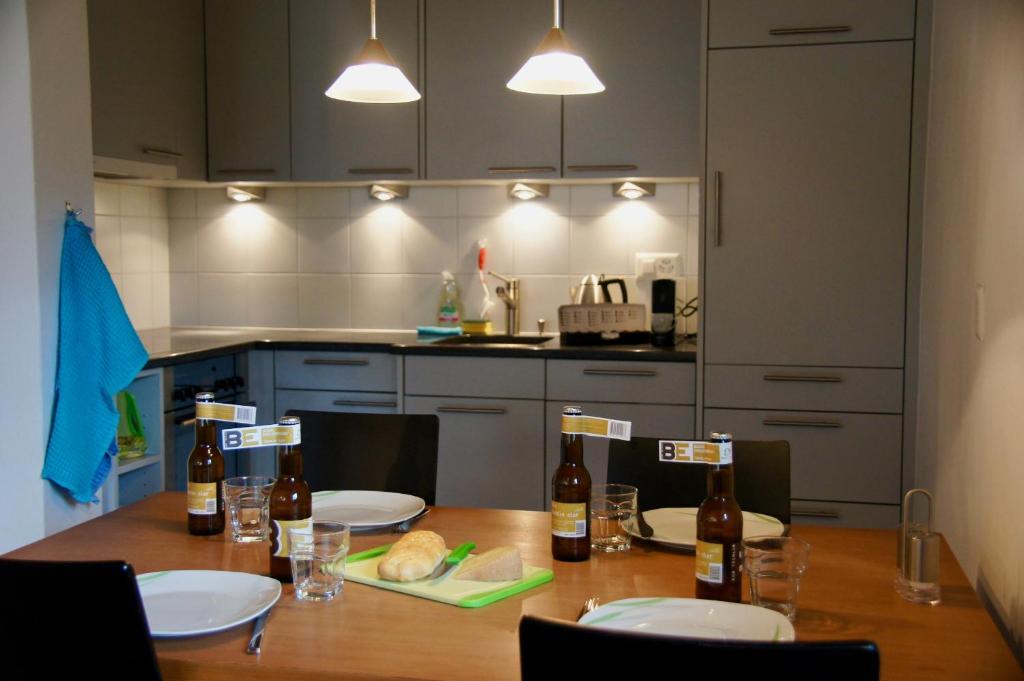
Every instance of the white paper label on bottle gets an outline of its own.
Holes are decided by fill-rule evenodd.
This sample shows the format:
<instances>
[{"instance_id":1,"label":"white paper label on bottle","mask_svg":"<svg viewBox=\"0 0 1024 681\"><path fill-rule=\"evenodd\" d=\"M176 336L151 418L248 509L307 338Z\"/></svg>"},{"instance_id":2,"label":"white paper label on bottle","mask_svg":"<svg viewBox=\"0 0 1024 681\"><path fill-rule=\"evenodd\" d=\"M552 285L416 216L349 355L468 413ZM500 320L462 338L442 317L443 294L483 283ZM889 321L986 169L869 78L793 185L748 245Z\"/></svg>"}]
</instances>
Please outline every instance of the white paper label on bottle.
<instances>
[{"instance_id":1,"label":"white paper label on bottle","mask_svg":"<svg viewBox=\"0 0 1024 681\"><path fill-rule=\"evenodd\" d=\"M568 434L581 434L609 439L630 440L631 434L631 422L581 415L562 415L561 432Z\"/></svg>"},{"instance_id":2,"label":"white paper label on bottle","mask_svg":"<svg viewBox=\"0 0 1024 681\"><path fill-rule=\"evenodd\" d=\"M733 463L732 448L732 442L719 443L700 441L682 441L660 440L658 444L659 458L660 462L681 463L713 464L722 465Z\"/></svg>"},{"instance_id":3,"label":"white paper label on bottle","mask_svg":"<svg viewBox=\"0 0 1024 681\"><path fill-rule=\"evenodd\" d=\"M241 428L227 429L222 432L222 451L248 448L287 445L296 445L301 443L300 424L293 425L272 425Z\"/></svg>"},{"instance_id":4,"label":"white paper label on bottle","mask_svg":"<svg viewBox=\"0 0 1024 681\"><path fill-rule=\"evenodd\" d=\"M197 402L196 407L196 418L201 419L236 423L255 424L256 420L256 407L252 406L207 402Z\"/></svg>"}]
</instances>

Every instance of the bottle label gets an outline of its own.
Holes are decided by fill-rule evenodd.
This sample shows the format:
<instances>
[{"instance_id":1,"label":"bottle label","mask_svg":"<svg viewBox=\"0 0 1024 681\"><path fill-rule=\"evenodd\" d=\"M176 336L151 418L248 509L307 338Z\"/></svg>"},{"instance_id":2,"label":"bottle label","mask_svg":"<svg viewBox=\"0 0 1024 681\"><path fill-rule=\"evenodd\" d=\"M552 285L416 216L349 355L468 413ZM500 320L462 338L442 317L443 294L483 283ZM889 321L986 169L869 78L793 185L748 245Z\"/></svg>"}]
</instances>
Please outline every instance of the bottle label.
<instances>
[{"instance_id":1,"label":"bottle label","mask_svg":"<svg viewBox=\"0 0 1024 681\"><path fill-rule=\"evenodd\" d=\"M611 439L630 440L631 434L631 422L615 420L590 416L562 415L561 430L563 434L581 434Z\"/></svg>"},{"instance_id":2,"label":"bottle label","mask_svg":"<svg viewBox=\"0 0 1024 681\"><path fill-rule=\"evenodd\" d=\"M313 520L310 516L309 518L294 520L271 520L272 530L271 535L272 543L271 556L288 558L290 545L289 538L289 530L301 530L303 534L312 535L313 529Z\"/></svg>"},{"instance_id":3,"label":"bottle label","mask_svg":"<svg viewBox=\"0 0 1024 681\"><path fill-rule=\"evenodd\" d=\"M442 324L457 324L460 322L460 318L457 307L453 305L446 305L439 308L438 321Z\"/></svg>"},{"instance_id":4,"label":"bottle label","mask_svg":"<svg viewBox=\"0 0 1024 681\"><path fill-rule=\"evenodd\" d=\"M271 425L242 428L226 429L222 432L222 449L226 451L245 448L301 444L300 424L293 425Z\"/></svg>"},{"instance_id":5,"label":"bottle label","mask_svg":"<svg viewBox=\"0 0 1024 681\"><path fill-rule=\"evenodd\" d=\"M196 515L215 515L218 511L218 483L202 483L189 481L187 484L187 505L188 513Z\"/></svg>"},{"instance_id":6,"label":"bottle label","mask_svg":"<svg viewBox=\"0 0 1024 681\"><path fill-rule=\"evenodd\" d=\"M551 513L552 523L552 535L564 538L585 538L587 534L587 503L566 503L553 501Z\"/></svg>"},{"instance_id":7,"label":"bottle label","mask_svg":"<svg viewBox=\"0 0 1024 681\"><path fill-rule=\"evenodd\" d=\"M659 462L684 463L713 464L724 465L733 463L732 442L719 443L702 441L687 441L659 440L658 448L659 452Z\"/></svg>"},{"instance_id":8,"label":"bottle label","mask_svg":"<svg viewBox=\"0 0 1024 681\"><path fill-rule=\"evenodd\" d=\"M696 579L709 583L716 584L723 584L723 567L724 545L697 540L695 549Z\"/></svg>"},{"instance_id":9,"label":"bottle label","mask_svg":"<svg viewBox=\"0 0 1024 681\"><path fill-rule=\"evenodd\" d=\"M239 405L205 402L196 403L195 412L196 418L200 419L249 424L256 424L256 407Z\"/></svg>"}]
</instances>

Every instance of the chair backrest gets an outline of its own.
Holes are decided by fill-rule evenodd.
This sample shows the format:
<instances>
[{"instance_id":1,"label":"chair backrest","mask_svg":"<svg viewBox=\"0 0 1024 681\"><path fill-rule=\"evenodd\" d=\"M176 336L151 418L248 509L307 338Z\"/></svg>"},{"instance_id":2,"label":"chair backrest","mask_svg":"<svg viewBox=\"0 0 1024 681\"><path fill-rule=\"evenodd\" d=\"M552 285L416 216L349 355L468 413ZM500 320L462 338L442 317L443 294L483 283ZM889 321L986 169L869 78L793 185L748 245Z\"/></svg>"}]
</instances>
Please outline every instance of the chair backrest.
<instances>
[{"instance_id":1,"label":"chair backrest","mask_svg":"<svg viewBox=\"0 0 1024 681\"><path fill-rule=\"evenodd\" d=\"M314 491L333 489L355 489L398 492L421 497L429 505L435 504L438 447L439 420L436 415L371 414L303 411L287 411L288 415L298 416L301 420L304 477Z\"/></svg>"},{"instance_id":2,"label":"chair backrest","mask_svg":"<svg viewBox=\"0 0 1024 681\"><path fill-rule=\"evenodd\" d=\"M664 463L659 461L658 438L634 438L628 441L610 440L607 473L608 481L636 486L638 490L638 506L641 511L667 507L697 507L707 495L707 465ZM744 510L771 515L786 524L790 524L790 454L789 443L785 441L750 441L738 440L733 443L736 499Z\"/></svg>"},{"instance_id":3,"label":"chair backrest","mask_svg":"<svg viewBox=\"0 0 1024 681\"><path fill-rule=\"evenodd\" d=\"M787 643L707 640L607 630L526 615L521 620L519 626L521 681L545 681L549 679L618 679L627 671L630 678L655 678L664 676L729 679L777 678L793 681L876 681L879 677L879 656L876 644L869 641L803 642Z\"/></svg>"},{"instance_id":4,"label":"chair backrest","mask_svg":"<svg viewBox=\"0 0 1024 681\"><path fill-rule=\"evenodd\" d=\"M7 585L4 600L3 633L0 637L0 649L9 678L58 677L76 678L135 679L142 681L159 681L161 677L142 602L132 567L123 561L71 562L0 559L0 581Z\"/></svg>"}]
</instances>

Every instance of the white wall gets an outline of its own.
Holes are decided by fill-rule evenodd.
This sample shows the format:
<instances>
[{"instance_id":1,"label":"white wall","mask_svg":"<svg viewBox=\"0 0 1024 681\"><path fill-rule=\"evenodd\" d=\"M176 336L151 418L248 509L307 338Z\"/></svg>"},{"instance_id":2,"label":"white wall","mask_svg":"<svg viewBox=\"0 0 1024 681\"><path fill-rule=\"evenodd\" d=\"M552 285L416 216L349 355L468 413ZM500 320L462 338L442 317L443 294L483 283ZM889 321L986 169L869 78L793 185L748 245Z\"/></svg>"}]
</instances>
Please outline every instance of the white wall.
<instances>
[{"instance_id":1,"label":"white wall","mask_svg":"<svg viewBox=\"0 0 1024 681\"><path fill-rule=\"evenodd\" d=\"M40 307L37 291L38 271L36 233L36 207L34 198L31 95L29 60L28 25L25 0L0 0L0 149L4 150L0 173L0 242L0 290L3 296L0 312L0 375L4 376L7 388L0 393L0 431L19 434L17 446L0 446L0 470L4 470L5 512L0 515L0 553L41 537L44 531L43 484L39 477L45 444L41 358L38 352L41 344Z\"/></svg>"},{"instance_id":2,"label":"white wall","mask_svg":"<svg viewBox=\"0 0 1024 681\"><path fill-rule=\"evenodd\" d=\"M0 364L7 388L0 398L0 424L19 435L17 447L4 447L0 455L6 490L15 497L5 499L5 509L17 508L0 522L0 550L5 550L92 517L99 512L98 505L76 504L40 478L53 403L59 300L59 268L65 200L84 210L84 219L92 221L91 129L86 6L78 0L0 0L0 69L2 88L0 95L0 174L4 189L0 202L0 273L4 298L0 313L4 352Z\"/></svg>"},{"instance_id":3,"label":"white wall","mask_svg":"<svg viewBox=\"0 0 1024 681\"><path fill-rule=\"evenodd\" d=\"M568 288L588 272L628 277L631 301L644 302L646 296L635 283L633 253L645 251L679 252L684 275L678 279L678 296L696 296L697 220L697 184L658 184L655 196L632 202L612 197L611 182L599 185L552 185L549 198L523 202L507 197L507 186L411 187L409 199L383 203L370 199L366 188L271 188L264 203L232 204L222 189L170 190L171 321L176 325L385 328L408 328L435 323L441 270L457 272L468 317L477 317L483 292L476 276L476 240L488 237L489 269L521 278L523 331L534 331L538 317L548 320L547 330L557 330L557 306L570 302ZM498 282L489 278L496 331L503 331L504 309L492 291Z\"/></svg>"},{"instance_id":4,"label":"white wall","mask_svg":"<svg viewBox=\"0 0 1024 681\"><path fill-rule=\"evenodd\" d=\"M1018 0L940 1L935 2L930 105L925 190L920 359L919 418L917 432L917 483L936 492L938 523L967 574L987 594L1019 645L1024 627L1024 529L1021 484L1024 479L1024 137L1024 3ZM975 335L976 289L984 290L982 338Z\"/></svg>"}]
</instances>

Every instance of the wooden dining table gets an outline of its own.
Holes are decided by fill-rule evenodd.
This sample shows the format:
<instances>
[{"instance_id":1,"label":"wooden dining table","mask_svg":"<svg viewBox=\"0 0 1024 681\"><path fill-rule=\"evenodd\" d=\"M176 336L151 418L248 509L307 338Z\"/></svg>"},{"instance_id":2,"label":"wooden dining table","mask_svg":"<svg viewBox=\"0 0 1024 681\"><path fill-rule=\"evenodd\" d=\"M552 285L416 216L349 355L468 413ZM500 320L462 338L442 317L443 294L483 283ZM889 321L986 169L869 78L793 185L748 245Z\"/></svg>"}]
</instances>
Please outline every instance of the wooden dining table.
<instances>
[{"instance_id":1,"label":"wooden dining table","mask_svg":"<svg viewBox=\"0 0 1024 681\"><path fill-rule=\"evenodd\" d=\"M550 516L543 512L435 507L414 526L441 533L449 546L473 540L480 551L508 543L520 547L525 563L554 569L554 581L479 609L461 608L347 581L342 594L331 602L298 601L288 584L269 616L260 656L245 654L252 627L248 623L217 634L177 639L156 639L156 649L164 679L438 679L519 679L517 626L524 613L575 621L585 598L596 594L603 603L622 598L654 596L694 597L694 556L645 541L635 541L630 552L594 555L585 563L560 563L550 557ZM894 591L895 531L793 525L790 533L811 543L810 563L801 588L795 626L797 640L869 639L879 644L882 679L897 681L955 679L1021 679L1024 675L944 540L941 549L942 603L935 606L910 604ZM184 493L164 492L9 553L12 558L62 560L125 559L139 573L176 569L209 569L268 574L267 544L233 544L229 533L205 538L187 534ZM352 534L352 552L395 541L398 536L388 531Z\"/></svg>"}]
</instances>

